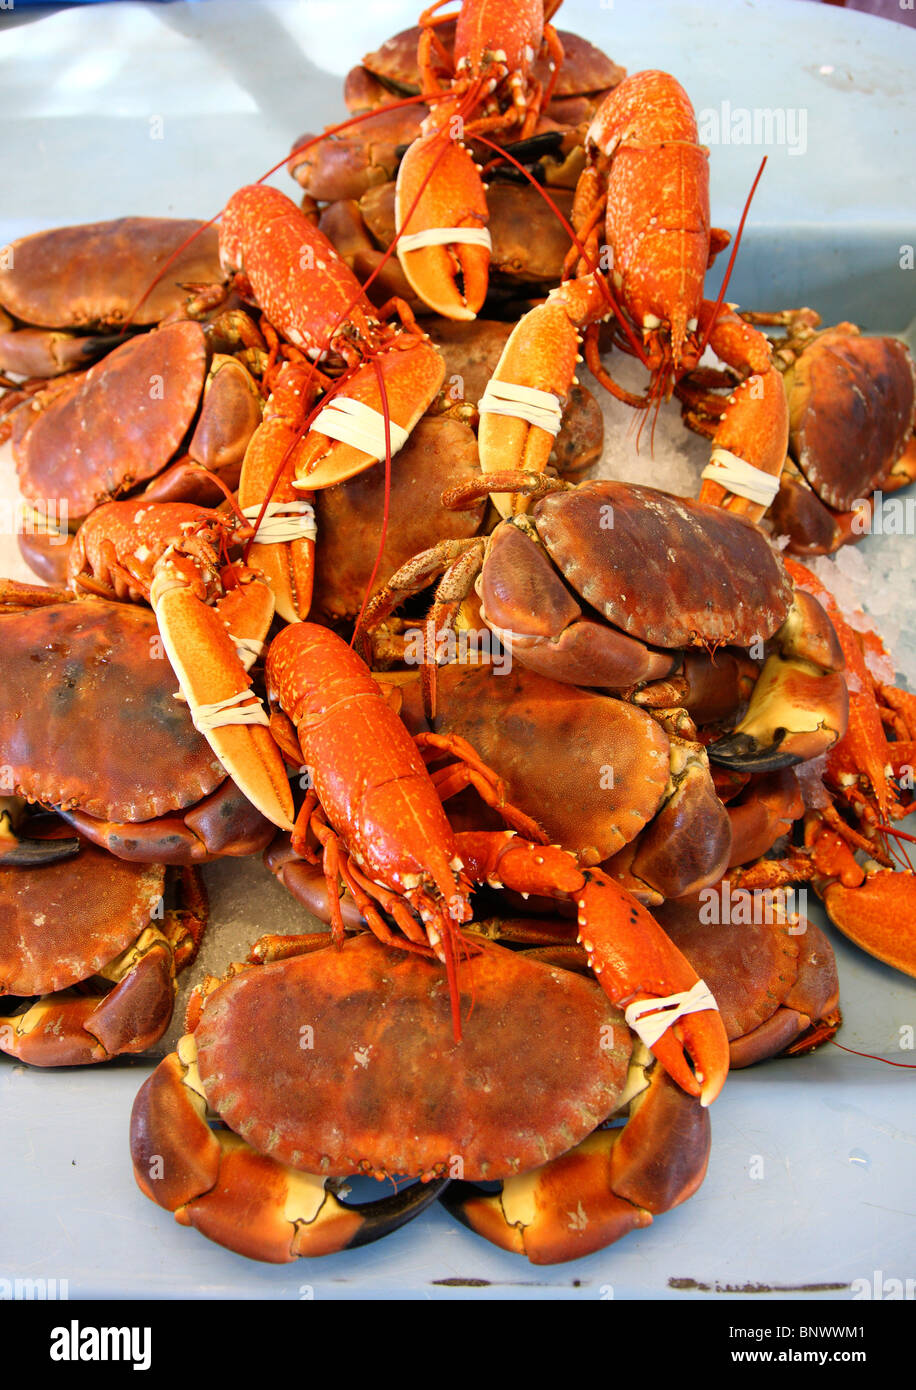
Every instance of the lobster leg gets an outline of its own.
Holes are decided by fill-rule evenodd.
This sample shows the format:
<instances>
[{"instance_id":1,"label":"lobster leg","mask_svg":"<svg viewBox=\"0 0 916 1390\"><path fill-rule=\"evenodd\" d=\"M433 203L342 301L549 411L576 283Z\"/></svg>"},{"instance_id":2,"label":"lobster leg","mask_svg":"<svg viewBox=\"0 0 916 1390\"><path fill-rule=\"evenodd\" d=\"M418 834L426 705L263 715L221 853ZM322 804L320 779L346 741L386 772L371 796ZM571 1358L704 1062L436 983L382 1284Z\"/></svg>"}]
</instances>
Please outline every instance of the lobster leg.
<instances>
[{"instance_id":1,"label":"lobster leg","mask_svg":"<svg viewBox=\"0 0 916 1390\"><path fill-rule=\"evenodd\" d=\"M175 1215L176 1220L237 1253L266 1262L285 1263L303 1255L316 1256L376 1241L418 1214L442 1192L446 1180L415 1184L402 1192L361 1207L350 1206L327 1189L327 1181L260 1154L230 1130L212 1131L206 1121L206 1101L198 1073L193 1035L186 1035L142 1087L133 1106L131 1121L131 1151L136 1181L146 1196Z\"/></svg>"},{"instance_id":2,"label":"lobster leg","mask_svg":"<svg viewBox=\"0 0 916 1390\"><path fill-rule=\"evenodd\" d=\"M655 1217L693 1196L705 1177L711 1143L709 1114L699 1101L680 1091L659 1064L648 1070L634 1061L628 1086L628 1119L623 1127L598 1130L573 1150L526 1174L505 1180L496 1194L464 1182L452 1183L440 1200L456 1219L503 1249L526 1255L533 1264L554 1264L586 1256L613 1243L632 1230L648 1226Z\"/></svg>"}]
</instances>

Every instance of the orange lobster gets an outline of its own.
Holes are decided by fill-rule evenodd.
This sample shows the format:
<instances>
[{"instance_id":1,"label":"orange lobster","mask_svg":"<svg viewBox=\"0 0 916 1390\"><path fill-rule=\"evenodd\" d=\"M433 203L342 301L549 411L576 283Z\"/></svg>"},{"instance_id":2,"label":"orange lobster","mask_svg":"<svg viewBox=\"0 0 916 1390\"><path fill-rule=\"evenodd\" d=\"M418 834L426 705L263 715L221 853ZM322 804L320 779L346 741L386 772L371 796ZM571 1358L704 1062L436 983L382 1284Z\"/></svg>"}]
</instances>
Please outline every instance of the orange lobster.
<instances>
[{"instance_id":1,"label":"orange lobster","mask_svg":"<svg viewBox=\"0 0 916 1390\"><path fill-rule=\"evenodd\" d=\"M714 1002L688 964L637 900L597 870L582 870L572 854L547 844L534 822L506 802L503 785L462 738L425 733L412 738L384 698L362 659L330 630L304 622L286 627L272 643L265 666L269 697L278 710L271 724L289 759L309 769L312 784L299 815L292 846L316 863L320 846L336 940L344 939L337 882L345 884L374 932L385 942L426 954L432 952L446 965L456 1037L461 1037L457 974L459 953L474 950L459 928L472 918L470 895L474 883L495 882L521 892L575 897L579 912L579 935L590 964L611 1000L623 1007L679 1086L709 1105L727 1076L727 1040ZM441 803L470 783L513 829L455 836ZM459 760L430 774L425 761L448 753ZM375 904L390 915L404 936L393 935Z\"/></svg>"},{"instance_id":2,"label":"orange lobster","mask_svg":"<svg viewBox=\"0 0 916 1390\"><path fill-rule=\"evenodd\" d=\"M396 452L437 395L445 376L444 362L402 301L392 301L377 314L356 278L327 239L285 195L272 188L256 184L236 192L225 207L219 232L222 267L235 274L235 285L250 295L290 346L282 349L286 361L268 377L272 390L261 429L257 431L246 452L240 487L240 504L247 518L259 522L259 565L271 578L280 614L291 622L307 615L311 600L314 518L309 512L307 491L339 483ZM320 388L327 391L320 413L310 411ZM382 322L388 312L400 314L402 329ZM329 372L345 368L336 383L317 367L321 362Z\"/></svg>"},{"instance_id":3,"label":"orange lobster","mask_svg":"<svg viewBox=\"0 0 916 1390\"><path fill-rule=\"evenodd\" d=\"M483 305L487 293L490 252L487 204L479 169L463 142L485 132L505 132L517 126L522 140L533 133L540 111L549 99L564 50L549 21L561 0L513 0L464 0L457 21L453 55L449 54L436 34L436 27L454 18L435 14L447 0L438 0L422 13L418 60L425 101L431 109L400 165L396 187L397 255L411 288L434 310L451 319L472 320ZM553 75L545 92L530 72L542 44L552 57Z\"/></svg>"},{"instance_id":4,"label":"orange lobster","mask_svg":"<svg viewBox=\"0 0 916 1390\"><path fill-rule=\"evenodd\" d=\"M642 408L670 397L678 380L696 369L707 344L744 376L727 403L714 435L711 462L705 473L700 500L720 504L759 520L777 490L788 439L788 412L780 376L771 363L767 339L725 306L703 299L704 272L730 240L729 233L710 227L708 151L698 143L696 119L687 94L673 76L647 70L626 78L602 103L586 137L588 164L578 183L573 212L576 242L567 259L567 273L576 272L522 319L511 336L481 404L480 448L483 470L544 470L561 420L563 401L571 389L582 336L587 364L604 386L625 403ZM618 344L639 357L652 375L644 398L622 390L605 371L599 357L598 331L601 321L614 318ZM524 501L498 494L495 500L503 514L524 508Z\"/></svg>"}]
</instances>

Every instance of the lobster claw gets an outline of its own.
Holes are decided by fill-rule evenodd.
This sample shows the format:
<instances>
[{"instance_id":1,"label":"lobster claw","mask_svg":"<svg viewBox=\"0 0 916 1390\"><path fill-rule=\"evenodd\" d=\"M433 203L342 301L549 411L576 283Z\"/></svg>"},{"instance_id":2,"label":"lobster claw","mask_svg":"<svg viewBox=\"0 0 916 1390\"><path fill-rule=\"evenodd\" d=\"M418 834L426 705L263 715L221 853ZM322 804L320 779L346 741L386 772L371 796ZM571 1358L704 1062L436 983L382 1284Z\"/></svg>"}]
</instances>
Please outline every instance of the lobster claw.
<instances>
[{"instance_id":1,"label":"lobster claw","mask_svg":"<svg viewBox=\"0 0 916 1390\"><path fill-rule=\"evenodd\" d=\"M248 444L239 483L239 504L248 520L258 528L254 537L258 566L272 588L277 612L287 623L306 619L311 605L314 572L315 518L309 495L296 490L293 480L294 452L310 400L310 371L295 363L284 363L277 377L261 423ZM281 476L275 476L282 463Z\"/></svg>"},{"instance_id":2,"label":"lobster claw","mask_svg":"<svg viewBox=\"0 0 916 1390\"><path fill-rule=\"evenodd\" d=\"M417 422L435 400L445 378L445 363L438 351L426 337L404 332L394 338L375 360L360 367L326 403L294 457L297 489L324 489L359 474L386 457L385 419L389 421L390 452L392 456L403 446ZM384 398L378 375L379 371L384 388Z\"/></svg>"},{"instance_id":3,"label":"lobster claw","mask_svg":"<svg viewBox=\"0 0 916 1390\"><path fill-rule=\"evenodd\" d=\"M729 1047L726 1031L716 1005L691 966L646 909L634 897L599 870L587 870L585 887L577 896L579 911L579 940L600 983L614 1004L626 1005L626 1019L648 1045L665 1070L688 1095L699 1097L703 1107L712 1103L723 1087L729 1068Z\"/></svg>"},{"instance_id":4,"label":"lobster claw","mask_svg":"<svg viewBox=\"0 0 916 1390\"><path fill-rule=\"evenodd\" d=\"M467 149L451 139L444 127L413 141L399 167L396 190L397 257L413 290L433 311L453 320L474 320L487 295L490 254L487 204L479 171ZM446 231L455 231L455 240L447 239Z\"/></svg>"},{"instance_id":5,"label":"lobster claw","mask_svg":"<svg viewBox=\"0 0 916 1390\"><path fill-rule=\"evenodd\" d=\"M201 598L194 582L200 580L188 558L170 549L158 564L149 594L164 645L197 728L203 733L222 765L252 804L272 823L287 831L293 827L293 802L282 757L269 732L267 713L253 692L235 641L237 635L244 637L246 647L258 640L250 630L242 634L229 633L225 614ZM258 626L263 641L273 614L273 603L264 580L235 567L236 577L253 586L252 607L261 610ZM246 607L230 589L236 627Z\"/></svg>"},{"instance_id":6,"label":"lobster claw","mask_svg":"<svg viewBox=\"0 0 916 1390\"><path fill-rule=\"evenodd\" d=\"M482 472L514 471L545 472L562 422L562 408L574 382L580 344L580 326L590 313L606 308L590 276L565 284L552 291L546 302L527 312L513 329L480 404L479 448ZM504 518L526 509L527 503L518 494L494 493L491 500Z\"/></svg>"},{"instance_id":7,"label":"lobster claw","mask_svg":"<svg viewBox=\"0 0 916 1390\"><path fill-rule=\"evenodd\" d=\"M865 875L860 886L848 886L838 881L832 882L822 889L815 885L822 897L831 922L855 944L880 960L909 975L916 977L916 939L911 908L912 904L913 883L911 874L888 869L877 869Z\"/></svg>"}]
</instances>

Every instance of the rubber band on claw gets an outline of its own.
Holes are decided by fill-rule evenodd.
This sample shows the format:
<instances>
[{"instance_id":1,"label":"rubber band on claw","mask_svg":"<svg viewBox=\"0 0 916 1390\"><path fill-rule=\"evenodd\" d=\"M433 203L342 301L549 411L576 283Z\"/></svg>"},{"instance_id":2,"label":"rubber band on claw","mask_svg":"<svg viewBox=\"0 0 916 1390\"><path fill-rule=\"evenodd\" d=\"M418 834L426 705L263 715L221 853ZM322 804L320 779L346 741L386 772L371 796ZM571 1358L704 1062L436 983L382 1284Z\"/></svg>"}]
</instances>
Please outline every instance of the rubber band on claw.
<instances>
[{"instance_id":1,"label":"rubber band on claw","mask_svg":"<svg viewBox=\"0 0 916 1390\"><path fill-rule=\"evenodd\" d=\"M499 414L519 418L556 436L561 428L563 411L559 399L552 393L501 380L491 379L478 405L479 413Z\"/></svg>"},{"instance_id":2,"label":"rubber band on claw","mask_svg":"<svg viewBox=\"0 0 916 1390\"><path fill-rule=\"evenodd\" d=\"M242 509L245 518L256 523L261 518L253 543L258 544L288 543L298 540L317 540L317 525L313 504L303 501L271 501L265 506L256 503Z\"/></svg>"},{"instance_id":3,"label":"rubber band on claw","mask_svg":"<svg viewBox=\"0 0 916 1390\"><path fill-rule=\"evenodd\" d=\"M349 445L377 458L383 458L386 452L385 433L385 419L381 413L359 400L338 396L323 409L313 422L312 430ZM389 435L392 456L405 446L410 432L389 419ZM306 478L296 485L309 486Z\"/></svg>"},{"instance_id":4,"label":"rubber band on claw","mask_svg":"<svg viewBox=\"0 0 916 1390\"><path fill-rule=\"evenodd\" d=\"M625 1018L628 1025L641 1039L650 1050L662 1035L683 1016L691 1013L719 1009L715 999L704 980L698 980L690 990L678 992L669 996L638 1001L631 1004L625 1009Z\"/></svg>"},{"instance_id":5,"label":"rubber band on claw","mask_svg":"<svg viewBox=\"0 0 916 1390\"><path fill-rule=\"evenodd\" d=\"M269 725L269 718L260 700L254 696L249 688L216 702L191 706L192 720L198 731L205 734L208 730L231 725ZM250 700L250 704L242 703Z\"/></svg>"},{"instance_id":6,"label":"rubber band on claw","mask_svg":"<svg viewBox=\"0 0 916 1390\"><path fill-rule=\"evenodd\" d=\"M398 239L398 249L408 252L434 245L463 244L484 246L487 250L492 250L492 239L490 233L486 228L465 227L441 228L432 227L417 232L401 234Z\"/></svg>"},{"instance_id":7,"label":"rubber band on claw","mask_svg":"<svg viewBox=\"0 0 916 1390\"><path fill-rule=\"evenodd\" d=\"M715 448L712 452L709 464L704 468L701 477L719 484L735 494L761 505L769 506L779 491L780 477L761 470L724 448Z\"/></svg>"}]
</instances>

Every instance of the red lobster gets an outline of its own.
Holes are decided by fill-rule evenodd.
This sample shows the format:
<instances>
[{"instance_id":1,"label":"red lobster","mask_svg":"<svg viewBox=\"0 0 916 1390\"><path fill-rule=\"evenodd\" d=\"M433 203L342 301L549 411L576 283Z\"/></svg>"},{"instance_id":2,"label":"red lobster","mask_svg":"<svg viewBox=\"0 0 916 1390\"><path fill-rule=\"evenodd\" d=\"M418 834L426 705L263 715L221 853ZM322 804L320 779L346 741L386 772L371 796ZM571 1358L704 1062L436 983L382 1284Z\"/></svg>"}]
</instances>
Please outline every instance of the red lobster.
<instances>
[{"instance_id":1,"label":"red lobster","mask_svg":"<svg viewBox=\"0 0 916 1390\"><path fill-rule=\"evenodd\" d=\"M271 723L289 758L309 768L313 783L298 818L293 847L316 863L308 835L320 846L337 941L344 937L337 882L344 882L375 934L390 944L428 954L431 949L447 968L456 1038L461 1036L457 969L460 952L474 949L459 930L472 916L470 894L474 883L493 882L527 893L575 897L579 912L579 935L590 964L612 1002L651 1015L643 1023L631 1022L644 1037L680 1087L710 1104L727 1076L728 1042L713 1000L688 964L637 900L598 870L582 870L571 853L546 844L534 823L506 802L502 784L460 737L426 733L412 737L388 705L362 659L329 629L302 622L286 627L270 646L266 666L269 697L286 718L276 715ZM505 832L454 834L441 803L470 783L514 828ZM430 774L425 761L445 754L460 760ZM394 936L375 904L392 917L404 936Z\"/></svg>"},{"instance_id":2,"label":"red lobster","mask_svg":"<svg viewBox=\"0 0 916 1390\"><path fill-rule=\"evenodd\" d=\"M759 519L776 492L788 441L788 412L780 375L771 364L767 339L726 307L703 299L704 272L730 239L728 233L710 227L708 151L698 143L696 119L687 94L673 76L648 70L626 78L602 103L586 137L588 164L577 185L573 216L577 241L567 260L567 270L577 272L520 321L510 338L481 404L480 449L484 471L521 468L543 472L560 423L563 401L572 386L581 337L588 366L607 389L629 405L643 408L669 397L678 381L697 367L706 345L743 374L715 430L711 462L699 497ZM598 340L600 322L614 318L616 339L624 349L638 356L653 375L645 397L635 396L619 387L601 365ZM524 501L496 498L503 514L524 508Z\"/></svg>"}]
</instances>

